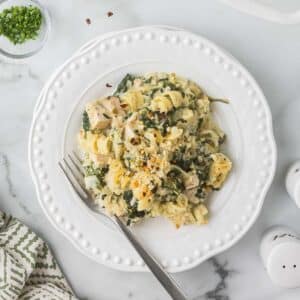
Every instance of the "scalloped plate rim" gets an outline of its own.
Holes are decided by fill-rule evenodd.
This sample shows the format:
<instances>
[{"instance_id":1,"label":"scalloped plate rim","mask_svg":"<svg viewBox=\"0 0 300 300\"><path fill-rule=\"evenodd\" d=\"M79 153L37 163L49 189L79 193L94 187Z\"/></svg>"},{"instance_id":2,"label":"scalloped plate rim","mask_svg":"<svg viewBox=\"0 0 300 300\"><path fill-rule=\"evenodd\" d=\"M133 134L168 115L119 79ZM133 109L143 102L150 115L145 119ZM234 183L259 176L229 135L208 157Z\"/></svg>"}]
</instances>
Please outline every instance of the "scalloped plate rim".
<instances>
[{"instance_id":1,"label":"scalloped plate rim","mask_svg":"<svg viewBox=\"0 0 300 300\"><path fill-rule=\"evenodd\" d=\"M265 109L267 121L267 129L273 151L272 166L272 170L264 187L261 192L260 197L261 198L251 216L251 220L239 233L235 238L221 246L210 251L205 255L201 256L199 259L195 259L194 262L186 266L177 267L170 270L172 272L181 272L192 268L211 257L229 248L244 236L244 235L254 223L258 216L264 201L265 196L269 188L275 173L276 161L276 157L277 157L275 141L273 133L273 128L271 114L265 98L259 87L253 78L245 68L235 59L221 48L213 43L202 37L198 36L201 39L211 44L222 52L222 51L239 65L237 66L242 69L254 84L256 91L259 91L261 97L264 101L266 105ZM95 259L94 255L90 255L82 250L82 249L72 237L68 236L68 234L56 224L49 213L44 206L44 203L41 199L40 191L39 191L37 179L35 173L31 156L32 146L33 131L36 119L40 110L39 108L34 117L30 131L29 146L29 151L28 153L30 165L30 169L35 185L36 190L39 196L39 200L44 212L54 227L71 241L80 252L89 257ZM102 261L101 263L119 270L132 271L147 271L146 267L132 266L128 266L121 264L116 264L106 261ZM43 99L43 93L49 88L46 85L46 89L41 92L40 99ZM125 32L138 29L140 28L127 29ZM71 57L62 67L68 63L74 57ZM118 31L117 33L124 32L124 31Z\"/></svg>"}]
</instances>

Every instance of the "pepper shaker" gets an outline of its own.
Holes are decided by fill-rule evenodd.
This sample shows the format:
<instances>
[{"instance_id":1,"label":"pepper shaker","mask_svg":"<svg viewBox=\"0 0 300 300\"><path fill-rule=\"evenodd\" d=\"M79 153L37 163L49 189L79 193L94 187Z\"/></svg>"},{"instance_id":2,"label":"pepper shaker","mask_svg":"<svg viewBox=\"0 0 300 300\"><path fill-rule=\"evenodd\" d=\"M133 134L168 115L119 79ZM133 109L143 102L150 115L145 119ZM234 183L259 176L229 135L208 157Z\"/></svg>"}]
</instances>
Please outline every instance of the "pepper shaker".
<instances>
[{"instance_id":1,"label":"pepper shaker","mask_svg":"<svg viewBox=\"0 0 300 300\"><path fill-rule=\"evenodd\" d=\"M263 263L269 276L273 283L282 287L291 288L300 287L300 239L299 235L287 227L281 226L270 227L264 235L261 243L260 252Z\"/></svg>"},{"instance_id":2,"label":"pepper shaker","mask_svg":"<svg viewBox=\"0 0 300 300\"><path fill-rule=\"evenodd\" d=\"M295 201L296 205L300 208L300 161L298 161L293 164L290 167L287 173L286 180L286 188L291 198Z\"/></svg>"}]
</instances>

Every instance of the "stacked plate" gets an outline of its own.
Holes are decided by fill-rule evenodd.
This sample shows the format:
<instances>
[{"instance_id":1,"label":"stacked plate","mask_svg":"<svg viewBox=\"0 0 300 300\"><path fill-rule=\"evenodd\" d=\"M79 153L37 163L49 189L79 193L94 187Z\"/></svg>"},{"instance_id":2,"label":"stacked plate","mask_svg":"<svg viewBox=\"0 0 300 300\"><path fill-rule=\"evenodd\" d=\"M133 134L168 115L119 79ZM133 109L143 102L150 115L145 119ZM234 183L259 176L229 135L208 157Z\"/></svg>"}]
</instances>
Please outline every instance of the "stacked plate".
<instances>
[{"instance_id":1,"label":"stacked plate","mask_svg":"<svg viewBox=\"0 0 300 300\"><path fill-rule=\"evenodd\" d=\"M196 82L212 96L231 99L229 105L215 105L214 110L215 117L227 134L226 151L233 162L234 166L231 176L220 192L215 193L211 200L211 218L209 224L204 226L185 226L177 230L164 219L150 219L132 229L149 251L171 272L178 272L192 268L212 256L228 248L240 239L255 221L261 209L264 198L274 175L276 160L276 149L273 135L271 115L266 101L260 89L249 73L231 56L214 44L204 38L183 30L161 26L153 26L129 29L104 35L86 44L56 71L42 90L35 109L29 141L29 159L39 201L45 213L54 226L62 233L83 253L98 262L117 269L129 271L147 271L143 262L119 232L106 224L77 197L65 180L58 167L58 160L76 148L76 136L81 124L81 117L86 102L104 95L109 95L126 73L175 72Z\"/></svg>"},{"instance_id":2,"label":"stacked plate","mask_svg":"<svg viewBox=\"0 0 300 300\"><path fill-rule=\"evenodd\" d=\"M221 0L225 3L236 9L249 14L257 17L263 19L281 24L300 24L300 5L299 0L245 0L242 1L238 0Z\"/></svg>"}]
</instances>

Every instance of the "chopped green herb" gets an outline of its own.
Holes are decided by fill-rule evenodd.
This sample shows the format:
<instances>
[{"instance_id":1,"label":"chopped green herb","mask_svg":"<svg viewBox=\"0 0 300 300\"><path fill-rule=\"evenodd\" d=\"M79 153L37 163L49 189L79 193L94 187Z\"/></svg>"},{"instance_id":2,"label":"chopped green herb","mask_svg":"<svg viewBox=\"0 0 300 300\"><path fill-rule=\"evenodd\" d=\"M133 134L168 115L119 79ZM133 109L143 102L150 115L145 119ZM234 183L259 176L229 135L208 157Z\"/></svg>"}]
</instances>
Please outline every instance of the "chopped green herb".
<instances>
[{"instance_id":1,"label":"chopped green herb","mask_svg":"<svg viewBox=\"0 0 300 300\"><path fill-rule=\"evenodd\" d=\"M3 10L0 14L0 34L6 37L14 44L21 44L29 40L36 39L40 30L42 23L42 12L38 7L30 5L31 6L13 6L9 8Z\"/></svg>"}]
</instances>

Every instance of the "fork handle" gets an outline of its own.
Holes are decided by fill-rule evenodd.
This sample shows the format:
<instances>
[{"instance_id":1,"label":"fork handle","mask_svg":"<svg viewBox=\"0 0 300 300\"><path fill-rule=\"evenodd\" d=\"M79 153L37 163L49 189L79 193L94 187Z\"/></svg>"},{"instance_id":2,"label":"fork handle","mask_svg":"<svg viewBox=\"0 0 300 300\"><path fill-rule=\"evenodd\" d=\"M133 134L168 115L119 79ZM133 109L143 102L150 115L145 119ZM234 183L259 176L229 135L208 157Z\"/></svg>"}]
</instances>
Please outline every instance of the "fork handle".
<instances>
[{"instance_id":1,"label":"fork handle","mask_svg":"<svg viewBox=\"0 0 300 300\"><path fill-rule=\"evenodd\" d=\"M170 296L174 300L188 300L172 277L168 274L156 260L149 254L135 237L125 224L116 216L114 218L119 228L124 234L127 239L135 249L144 261L145 263L153 274L165 289Z\"/></svg>"}]
</instances>

